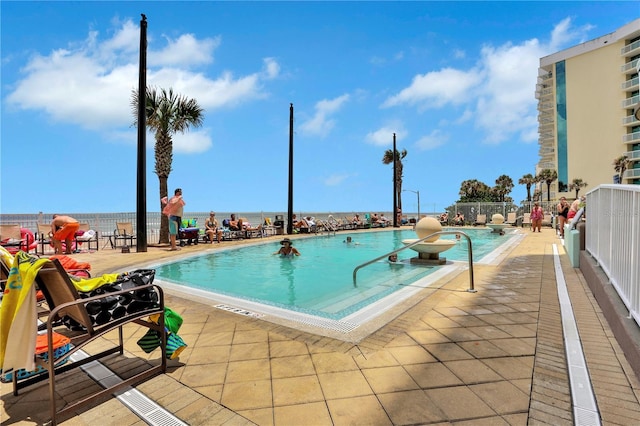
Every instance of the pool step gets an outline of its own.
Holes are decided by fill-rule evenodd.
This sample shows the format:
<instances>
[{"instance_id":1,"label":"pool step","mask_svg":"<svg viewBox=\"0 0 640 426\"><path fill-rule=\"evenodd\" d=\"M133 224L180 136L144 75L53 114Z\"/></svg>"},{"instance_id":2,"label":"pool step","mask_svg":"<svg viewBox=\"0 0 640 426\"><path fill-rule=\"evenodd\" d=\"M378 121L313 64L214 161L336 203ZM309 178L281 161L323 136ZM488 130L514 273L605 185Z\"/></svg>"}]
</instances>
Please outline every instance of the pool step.
<instances>
[{"instance_id":1,"label":"pool step","mask_svg":"<svg viewBox=\"0 0 640 426\"><path fill-rule=\"evenodd\" d=\"M392 276L382 273L360 280L361 284L355 286L362 291L349 297L337 296L319 301L310 309L321 311L330 314L338 313L362 302L372 298L380 298L392 293L405 286L416 281L431 272L434 268L417 267L409 265L404 265L404 270L401 274ZM402 264L397 267L403 267Z\"/></svg>"}]
</instances>

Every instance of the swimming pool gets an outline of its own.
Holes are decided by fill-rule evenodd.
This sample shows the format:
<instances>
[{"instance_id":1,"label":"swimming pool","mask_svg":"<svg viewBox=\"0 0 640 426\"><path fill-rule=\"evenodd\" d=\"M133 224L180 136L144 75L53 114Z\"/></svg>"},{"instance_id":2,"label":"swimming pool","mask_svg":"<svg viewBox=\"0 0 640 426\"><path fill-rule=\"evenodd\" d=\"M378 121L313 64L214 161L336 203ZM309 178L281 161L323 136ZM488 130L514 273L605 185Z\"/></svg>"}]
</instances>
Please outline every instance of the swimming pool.
<instances>
[{"instance_id":1,"label":"swimming pool","mask_svg":"<svg viewBox=\"0 0 640 426\"><path fill-rule=\"evenodd\" d=\"M272 255L280 246L278 241L238 248L212 251L178 261L153 266L156 270L156 279L171 288L255 311L282 315L286 317L321 318L328 324L337 321L347 321L371 316L372 312L363 314L363 310L377 311L390 302L389 297L405 289L420 290L444 274L466 266L468 255L465 239L443 254L448 260L462 260L463 264L452 263L439 267L428 267L409 263L409 259L417 255L413 250L406 250L399 253L400 264L391 264L385 261L379 261L358 271L357 286L353 282L352 275L354 267L403 246L401 240L416 237L412 230L388 230L378 232L352 233L341 233L334 236L321 236L294 240L294 245L303 255L292 259ZM484 229L463 229L472 238L474 263L495 255L496 248L508 246L516 236L515 232L501 236ZM353 242L345 243L347 236L352 236ZM453 239L452 234L441 238Z\"/></svg>"}]
</instances>

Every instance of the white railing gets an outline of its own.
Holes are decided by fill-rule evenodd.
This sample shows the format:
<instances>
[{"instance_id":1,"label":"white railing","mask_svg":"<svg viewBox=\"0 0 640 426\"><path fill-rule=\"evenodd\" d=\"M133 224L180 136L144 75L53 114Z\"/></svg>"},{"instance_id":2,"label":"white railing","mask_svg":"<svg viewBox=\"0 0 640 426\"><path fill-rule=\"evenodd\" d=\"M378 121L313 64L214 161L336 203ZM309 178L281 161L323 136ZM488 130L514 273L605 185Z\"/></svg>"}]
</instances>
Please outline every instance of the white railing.
<instances>
[{"instance_id":1,"label":"white railing","mask_svg":"<svg viewBox=\"0 0 640 426\"><path fill-rule=\"evenodd\" d=\"M587 202L586 251L597 261L629 311L631 317L640 325L640 185L601 185L595 189L587 193Z\"/></svg>"}]
</instances>

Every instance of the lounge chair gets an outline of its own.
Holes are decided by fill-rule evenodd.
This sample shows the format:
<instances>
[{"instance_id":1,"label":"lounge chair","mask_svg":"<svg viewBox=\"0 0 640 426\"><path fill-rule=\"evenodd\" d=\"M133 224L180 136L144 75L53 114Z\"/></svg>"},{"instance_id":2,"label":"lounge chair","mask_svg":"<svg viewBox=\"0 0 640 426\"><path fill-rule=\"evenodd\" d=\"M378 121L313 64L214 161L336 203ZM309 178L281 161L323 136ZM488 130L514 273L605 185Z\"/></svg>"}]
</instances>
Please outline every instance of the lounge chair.
<instances>
[{"instance_id":1,"label":"lounge chair","mask_svg":"<svg viewBox=\"0 0 640 426\"><path fill-rule=\"evenodd\" d=\"M245 230L245 234L247 238L249 238L260 237L260 238L264 237L264 232L263 225L261 224L256 227L252 228L246 228Z\"/></svg>"},{"instance_id":2,"label":"lounge chair","mask_svg":"<svg viewBox=\"0 0 640 426\"><path fill-rule=\"evenodd\" d=\"M552 227L553 222L553 218L552 214L548 213L545 213L542 220L541 225L543 226Z\"/></svg>"},{"instance_id":3,"label":"lounge chair","mask_svg":"<svg viewBox=\"0 0 640 426\"><path fill-rule=\"evenodd\" d=\"M484 226L485 224L486 226L487 220L486 214L478 214L474 223L474 226L480 225Z\"/></svg>"},{"instance_id":4,"label":"lounge chair","mask_svg":"<svg viewBox=\"0 0 640 426\"><path fill-rule=\"evenodd\" d=\"M91 229L89 223L80 223L79 231L83 231L83 234L79 236L76 236L75 240L76 244L76 249L79 249L79 245L85 243L87 244L87 250L92 250L92 245L95 244L95 249L97 252L99 248L98 233Z\"/></svg>"},{"instance_id":5,"label":"lounge chair","mask_svg":"<svg viewBox=\"0 0 640 426\"><path fill-rule=\"evenodd\" d=\"M521 226L524 228L526 226L531 227L532 223L530 216L530 213L524 213Z\"/></svg>"},{"instance_id":6,"label":"lounge chair","mask_svg":"<svg viewBox=\"0 0 640 426\"><path fill-rule=\"evenodd\" d=\"M125 246L128 240L129 246L133 246L133 240L137 238L133 230L133 226L131 222L116 222L116 228L114 232L113 238L114 248L117 248L118 244L118 240L122 240Z\"/></svg>"},{"instance_id":7,"label":"lounge chair","mask_svg":"<svg viewBox=\"0 0 640 426\"><path fill-rule=\"evenodd\" d=\"M51 229L51 224L45 224L37 223L37 233L36 237L38 244L40 247L40 254L45 254L45 246L50 246L52 242L50 235ZM36 252L37 254L37 247Z\"/></svg>"},{"instance_id":8,"label":"lounge chair","mask_svg":"<svg viewBox=\"0 0 640 426\"><path fill-rule=\"evenodd\" d=\"M507 214L507 218L505 222L505 223L515 226L517 221L516 214L516 212L510 212Z\"/></svg>"},{"instance_id":9,"label":"lounge chair","mask_svg":"<svg viewBox=\"0 0 640 426\"><path fill-rule=\"evenodd\" d=\"M56 362L48 362L41 356L35 356L36 367L47 370L48 374L39 374L19 379L19 370L12 373L13 394L17 396L20 389L43 380L49 380L49 400L52 425L56 425L59 417L76 412L80 408L100 399L107 397L117 391L166 371L166 357L167 337L164 318L164 296L161 288L153 284L135 280L127 289L87 298L81 298L66 272L57 260L40 259L37 263L39 268L34 281L43 292L50 310L46 323L46 335L47 359ZM114 380L101 380L101 384L104 388L86 396L75 402L70 402L61 410L56 409L60 398L56 393L56 375L112 354L123 354L123 326L129 323L135 323L159 332L161 353L159 361L126 378ZM128 312L118 319L112 319L100 325L96 325L86 307L88 303L96 304L107 298L111 301L121 294L132 294L134 298L144 294L157 294L157 302L144 304L144 309ZM91 352L101 351L90 355L81 351L86 345L117 329L118 340L115 346L106 344L112 339L102 339L98 350L93 344ZM70 318L83 327L83 331L71 332L63 327L57 325L63 317ZM54 340L62 336L68 338L69 345L62 352L54 348ZM157 323L142 320L151 315L158 315ZM75 353L73 361L69 357Z\"/></svg>"},{"instance_id":10,"label":"lounge chair","mask_svg":"<svg viewBox=\"0 0 640 426\"><path fill-rule=\"evenodd\" d=\"M14 253L21 250L28 252L33 242L30 239L29 234L23 235L21 228L19 224L2 224L0 227L0 245L8 249L9 251Z\"/></svg>"}]
</instances>

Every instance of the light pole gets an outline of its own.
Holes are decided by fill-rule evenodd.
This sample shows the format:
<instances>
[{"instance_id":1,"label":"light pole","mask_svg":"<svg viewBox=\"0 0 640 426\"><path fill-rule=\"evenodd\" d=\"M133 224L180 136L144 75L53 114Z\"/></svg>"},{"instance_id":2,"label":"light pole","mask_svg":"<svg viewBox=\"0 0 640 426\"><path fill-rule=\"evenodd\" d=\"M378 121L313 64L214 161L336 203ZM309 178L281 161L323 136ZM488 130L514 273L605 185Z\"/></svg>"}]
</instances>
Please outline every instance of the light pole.
<instances>
[{"instance_id":1,"label":"light pole","mask_svg":"<svg viewBox=\"0 0 640 426\"><path fill-rule=\"evenodd\" d=\"M409 189L404 189L403 192L411 192L416 194L417 196L417 204L418 216L417 221L421 220L420 219L420 195L419 191L407 190Z\"/></svg>"}]
</instances>

